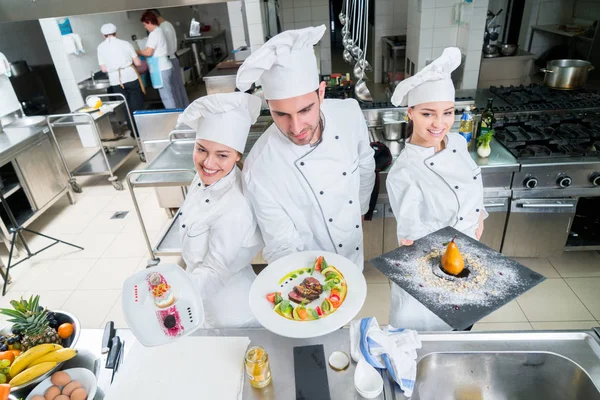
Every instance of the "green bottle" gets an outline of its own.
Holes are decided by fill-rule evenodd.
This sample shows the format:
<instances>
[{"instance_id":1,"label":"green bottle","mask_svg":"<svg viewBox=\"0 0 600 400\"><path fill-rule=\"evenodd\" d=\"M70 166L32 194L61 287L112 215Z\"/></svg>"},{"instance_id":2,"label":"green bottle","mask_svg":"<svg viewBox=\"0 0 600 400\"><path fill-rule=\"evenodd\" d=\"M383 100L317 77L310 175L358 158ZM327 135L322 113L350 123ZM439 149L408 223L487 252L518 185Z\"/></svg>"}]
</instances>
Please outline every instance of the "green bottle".
<instances>
[{"instance_id":1,"label":"green bottle","mask_svg":"<svg viewBox=\"0 0 600 400\"><path fill-rule=\"evenodd\" d=\"M488 102L486 107L482 113L481 117L479 133L479 137L489 133L492 129L493 124L495 120L492 103L494 98L488 98Z\"/></svg>"}]
</instances>

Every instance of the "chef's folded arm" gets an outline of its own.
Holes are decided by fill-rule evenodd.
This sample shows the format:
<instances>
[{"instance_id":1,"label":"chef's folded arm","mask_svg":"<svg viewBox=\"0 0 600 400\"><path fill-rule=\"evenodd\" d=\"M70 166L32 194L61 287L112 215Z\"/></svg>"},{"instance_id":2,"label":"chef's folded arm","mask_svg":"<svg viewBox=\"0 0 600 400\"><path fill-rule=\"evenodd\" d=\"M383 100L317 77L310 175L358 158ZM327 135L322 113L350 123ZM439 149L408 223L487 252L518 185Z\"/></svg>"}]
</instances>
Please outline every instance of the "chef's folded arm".
<instances>
[{"instance_id":1,"label":"chef's folded arm","mask_svg":"<svg viewBox=\"0 0 600 400\"><path fill-rule=\"evenodd\" d=\"M256 227L249 209L244 207L230 208L230 211L224 214L211 225L207 252L202 264L193 269L192 274L204 298L213 298L238 271L231 268L248 237L250 237ZM231 234L234 229L236 234Z\"/></svg>"},{"instance_id":2,"label":"chef's folded arm","mask_svg":"<svg viewBox=\"0 0 600 400\"><path fill-rule=\"evenodd\" d=\"M277 193L272 193L263 188L256 180L252 178L250 171L244 171L243 180L243 190L244 194L251 204L260 229L265 246L263 250L263 257L269 264L282 257L292 253L304 250L304 246L299 234L293 222L286 211L275 199Z\"/></svg>"},{"instance_id":3,"label":"chef's folded arm","mask_svg":"<svg viewBox=\"0 0 600 400\"><path fill-rule=\"evenodd\" d=\"M370 144L368 130L362 111L358 108L359 116L359 127L361 127L359 146L359 158L360 186L359 195L361 207L361 215L366 214L368 210L372 191L375 183L375 166L374 151Z\"/></svg>"}]
</instances>

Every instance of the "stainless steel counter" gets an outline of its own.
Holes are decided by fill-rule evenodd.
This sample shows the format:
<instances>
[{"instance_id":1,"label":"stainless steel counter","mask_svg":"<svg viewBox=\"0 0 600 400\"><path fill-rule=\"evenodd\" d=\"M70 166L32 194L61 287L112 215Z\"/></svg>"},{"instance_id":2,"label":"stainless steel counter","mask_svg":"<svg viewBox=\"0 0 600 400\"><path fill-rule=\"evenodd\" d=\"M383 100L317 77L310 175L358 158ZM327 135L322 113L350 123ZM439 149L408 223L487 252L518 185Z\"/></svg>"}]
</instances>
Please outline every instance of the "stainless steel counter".
<instances>
[{"instance_id":1,"label":"stainless steel counter","mask_svg":"<svg viewBox=\"0 0 600 400\"><path fill-rule=\"evenodd\" d=\"M0 165L3 165L15 158L25 149L38 141L42 141L49 131L49 130L46 124L38 126L15 128L5 127L3 133L0 134Z\"/></svg>"},{"instance_id":2,"label":"stainless steel counter","mask_svg":"<svg viewBox=\"0 0 600 400\"><path fill-rule=\"evenodd\" d=\"M570 331L566 332L457 332L420 334L423 347L418 350L417 379L413 399L449 399L468 397L452 397L461 384L472 392L480 393L480 397L468 398L506 398L503 391L520 380L527 379L530 392L542 394L549 388L556 389L556 393L566 390L574 396L578 388L580 396L587 393L589 397L555 397L561 398L593 400L599 398L593 396L593 388L600 388L600 347L598 337L591 331ZM309 339L292 339L281 337L263 329L198 330L193 336L248 336L253 344L262 346L268 351L274 383L263 389L253 389L246 378L244 385L243 399L295 399L293 347L323 343L326 358L335 350L342 350L349 354L349 329L341 329L322 337ZM337 372L326 366L331 399L361 399L353 386L353 375L356 363L352 362L347 371ZM81 354L70 363L77 365L83 364L77 358L87 357L93 360L99 359L103 329L82 330L77 347ZM473 361L486 360L486 368L472 368L484 364L458 365L457 371L441 370L426 374L434 369L430 360L443 362L445 357L451 357L464 356ZM104 399L104 391L110 384L111 370L100 369L100 362L90 362L98 377L99 392L94 400ZM384 371L384 392L377 399L405 399L398 386L391 382ZM130 331L121 329L116 332L126 342L124 363L128 362L127 353L136 340ZM550 373L556 373L555 379L562 373L569 387L555 387L562 382L544 380ZM424 393L426 386L436 389L436 397L425 397ZM560 367L555 371L547 371L554 366L552 358L560 359ZM498 371L493 368L501 366L508 367L507 363L515 366ZM523 369L527 369L527 375L515 376ZM583 387L587 379L591 380L591 387ZM549 398L536 396L515 398Z\"/></svg>"}]
</instances>

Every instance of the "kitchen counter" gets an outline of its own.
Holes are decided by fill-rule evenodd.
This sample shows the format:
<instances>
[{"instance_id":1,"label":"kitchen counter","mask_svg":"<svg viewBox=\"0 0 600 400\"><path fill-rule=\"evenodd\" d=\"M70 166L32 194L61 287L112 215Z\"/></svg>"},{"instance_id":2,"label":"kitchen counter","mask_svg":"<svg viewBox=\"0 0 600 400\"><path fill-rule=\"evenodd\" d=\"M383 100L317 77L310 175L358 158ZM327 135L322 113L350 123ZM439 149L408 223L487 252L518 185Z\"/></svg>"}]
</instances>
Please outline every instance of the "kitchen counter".
<instances>
[{"instance_id":1,"label":"kitchen counter","mask_svg":"<svg viewBox=\"0 0 600 400\"><path fill-rule=\"evenodd\" d=\"M12 128L9 126L4 128L4 131L0 135L0 165L3 165L14 159L24 150L33 144L43 139L48 134L49 130L46 124L44 123L40 125L28 127Z\"/></svg>"},{"instance_id":2,"label":"kitchen counter","mask_svg":"<svg viewBox=\"0 0 600 400\"><path fill-rule=\"evenodd\" d=\"M592 331L566 331L562 332L445 332L421 334L422 348L417 351L418 371L415 395L413 399L440 399L465 385L470 390L480 393L480 397L468 398L508 398L504 392L527 378L528 388L541 396L544 391L552 389L557 393L569 391L589 397L569 397L575 399L599 399L600 393L594 397L589 387L584 387L588 375L596 389L600 387L600 344L598 336ZM263 329L244 329L200 330L191 335L198 336L248 336L251 340L251 345L262 345L269 354L273 383L263 389L253 389L245 378L243 399L293 399L295 395L293 347L316 344L323 344L326 359L335 349L350 353L348 328L344 328L322 337L307 339L292 339L279 336ZM64 367L86 366L96 372L99 390L95 400L101 400L110 383L112 371L101 368L100 351L103 329L83 329L77 345L79 355ZM341 399L361 399L353 386L353 373L356 365L353 361L347 371L337 372L326 366L332 400ZM459 371L435 370L435 361L443 365L444 357L464 356L473 361L486 361L486 368L474 368L478 364L457 364ZM403 400L404 396L397 385L390 381L384 371L384 392L377 398ZM124 363L128 362L127 353L136 339L129 330L119 329L116 334L126 341ZM436 396L426 398L423 393L428 386L436 391ZM567 377L562 383L557 381L562 377ZM543 378L556 378L551 381ZM544 382L536 385L532 382ZM439 389L446 393L437 393Z\"/></svg>"}]
</instances>

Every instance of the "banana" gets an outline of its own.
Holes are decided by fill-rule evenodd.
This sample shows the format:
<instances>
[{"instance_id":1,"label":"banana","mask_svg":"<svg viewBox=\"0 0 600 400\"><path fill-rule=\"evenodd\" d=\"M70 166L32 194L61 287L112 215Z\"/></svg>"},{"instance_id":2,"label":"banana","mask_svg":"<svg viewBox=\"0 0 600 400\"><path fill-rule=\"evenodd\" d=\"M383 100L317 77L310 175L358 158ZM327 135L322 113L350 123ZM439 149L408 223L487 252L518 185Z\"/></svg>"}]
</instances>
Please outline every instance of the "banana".
<instances>
[{"instance_id":1,"label":"banana","mask_svg":"<svg viewBox=\"0 0 600 400\"><path fill-rule=\"evenodd\" d=\"M58 364L55 362L45 362L26 369L22 372L13 377L8 383L13 387L18 386L31 381L36 378L44 374L49 371Z\"/></svg>"},{"instance_id":2,"label":"banana","mask_svg":"<svg viewBox=\"0 0 600 400\"><path fill-rule=\"evenodd\" d=\"M42 344L34 347L26 351L18 356L14 361L10 368L10 376L16 377L20 373L26 369L33 361L42 356L50 352L63 348L61 345L55 344Z\"/></svg>"},{"instance_id":3,"label":"banana","mask_svg":"<svg viewBox=\"0 0 600 400\"><path fill-rule=\"evenodd\" d=\"M28 368L46 362L57 362L57 363L69 360L77 355L77 350L70 348L64 348L52 351L36 359L29 364Z\"/></svg>"}]
</instances>

